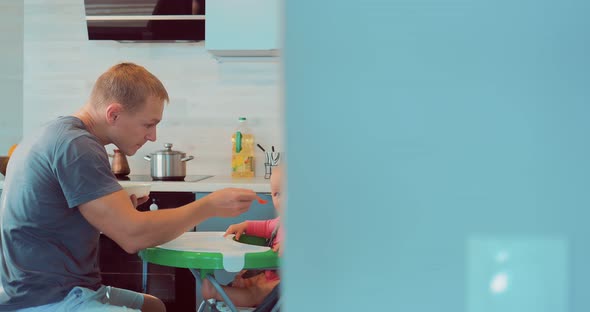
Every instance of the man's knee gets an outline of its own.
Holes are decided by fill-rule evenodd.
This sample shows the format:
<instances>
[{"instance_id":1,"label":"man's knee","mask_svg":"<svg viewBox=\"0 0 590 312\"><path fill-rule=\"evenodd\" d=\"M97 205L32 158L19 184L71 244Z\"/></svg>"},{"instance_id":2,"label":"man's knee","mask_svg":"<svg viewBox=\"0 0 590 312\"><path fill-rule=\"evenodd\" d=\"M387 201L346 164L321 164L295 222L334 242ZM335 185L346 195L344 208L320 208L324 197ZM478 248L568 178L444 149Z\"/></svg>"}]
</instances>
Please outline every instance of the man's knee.
<instances>
[{"instance_id":1,"label":"man's knee","mask_svg":"<svg viewBox=\"0 0 590 312\"><path fill-rule=\"evenodd\" d=\"M142 308L142 312L166 312L166 308L163 302L158 298L151 295L145 294L144 295L144 302Z\"/></svg>"}]
</instances>

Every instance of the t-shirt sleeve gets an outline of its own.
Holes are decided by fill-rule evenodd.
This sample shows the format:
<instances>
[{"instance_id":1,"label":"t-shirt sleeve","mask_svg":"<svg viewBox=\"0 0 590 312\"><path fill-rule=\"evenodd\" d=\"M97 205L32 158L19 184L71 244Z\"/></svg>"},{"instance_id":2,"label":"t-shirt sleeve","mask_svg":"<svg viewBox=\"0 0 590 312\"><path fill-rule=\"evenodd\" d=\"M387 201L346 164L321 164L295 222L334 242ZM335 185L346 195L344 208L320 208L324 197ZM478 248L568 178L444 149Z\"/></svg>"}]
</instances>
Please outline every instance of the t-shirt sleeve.
<instances>
[{"instance_id":1,"label":"t-shirt sleeve","mask_svg":"<svg viewBox=\"0 0 590 312\"><path fill-rule=\"evenodd\" d=\"M54 166L57 178L69 207L72 208L123 189L111 171L109 160L104 147L96 141L88 137L82 136L74 139L68 144L63 145L57 149Z\"/></svg>"}]
</instances>

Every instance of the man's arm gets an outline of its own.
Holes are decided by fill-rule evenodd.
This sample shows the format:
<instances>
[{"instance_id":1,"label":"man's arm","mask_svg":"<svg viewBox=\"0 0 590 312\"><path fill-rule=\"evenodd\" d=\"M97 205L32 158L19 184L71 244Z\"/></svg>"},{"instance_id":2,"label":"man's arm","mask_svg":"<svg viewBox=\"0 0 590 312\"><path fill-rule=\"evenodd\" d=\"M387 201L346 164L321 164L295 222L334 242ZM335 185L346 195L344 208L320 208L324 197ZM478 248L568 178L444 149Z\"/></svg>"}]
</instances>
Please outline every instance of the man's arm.
<instances>
[{"instance_id":1,"label":"man's arm","mask_svg":"<svg viewBox=\"0 0 590 312\"><path fill-rule=\"evenodd\" d=\"M128 253L135 253L142 249L165 243L179 236L197 224L211 217L234 217L246 212L257 195L253 191L244 189L224 189L212 193L200 199L175 209L167 209L145 212L137 211L125 190L118 191L79 206L80 211L86 220L100 231L112 239Z\"/></svg>"}]
</instances>

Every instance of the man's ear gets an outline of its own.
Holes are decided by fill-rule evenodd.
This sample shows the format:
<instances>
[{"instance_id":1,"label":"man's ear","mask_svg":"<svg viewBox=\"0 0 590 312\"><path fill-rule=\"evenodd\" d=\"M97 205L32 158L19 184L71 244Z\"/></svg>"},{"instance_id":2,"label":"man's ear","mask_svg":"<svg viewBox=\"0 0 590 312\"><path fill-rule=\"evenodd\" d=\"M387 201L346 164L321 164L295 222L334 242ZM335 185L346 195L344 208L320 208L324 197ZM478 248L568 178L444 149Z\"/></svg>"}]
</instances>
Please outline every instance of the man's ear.
<instances>
[{"instance_id":1,"label":"man's ear","mask_svg":"<svg viewBox=\"0 0 590 312\"><path fill-rule=\"evenodd\" d=\"M106 121L109 124L114 124L118 119L123 111L123 107L120 103L114 102L112 102L112 103L108 105L105 111L105 115Z\"/></svg>"}]
</instances>

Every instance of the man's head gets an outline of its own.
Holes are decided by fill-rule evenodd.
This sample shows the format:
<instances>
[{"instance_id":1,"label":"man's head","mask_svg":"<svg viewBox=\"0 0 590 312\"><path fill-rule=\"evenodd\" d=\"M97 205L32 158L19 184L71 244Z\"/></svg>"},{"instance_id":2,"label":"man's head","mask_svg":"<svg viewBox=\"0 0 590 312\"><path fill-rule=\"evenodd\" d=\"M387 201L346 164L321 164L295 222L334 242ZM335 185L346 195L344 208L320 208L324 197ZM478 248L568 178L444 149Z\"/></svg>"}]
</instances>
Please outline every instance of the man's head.
<instances>
[{"instance_id":1,"label":"man's head","mask_svg":"<svg viewBox=\"0 0 590 312\"><path fill-rule=\"evenodd\" d=\"M105 132L109 142L115 144L125 155L134 155L141 146L147 142L156 140L156 126L162 118L164 103L170 101L167 92L160 80L143 67L132 63L121 63L110 68L98 78L91 93L90 106L106 124Z\"/></svg>"},{"instance_id":2,"label":"man's head","mask_svg":"<svg viewBox=\"0 0 590 312\"><path fill-rule=\"evenodd\" d=\"M283 189L282 185L283 183L283 171L281 167L275 167L272 172L270 184L271 188L271 195L273 203L278 212L282 214L283 202L283 193L282 195Z\"/></svg>"}]
</instances>

